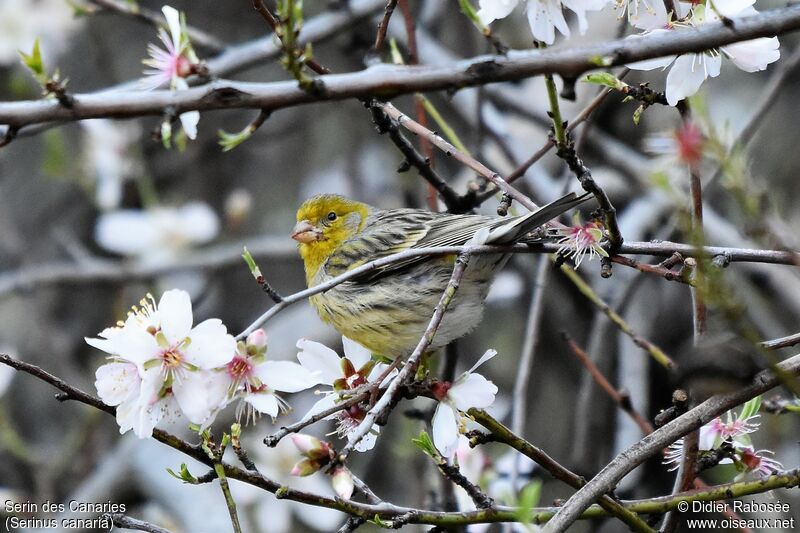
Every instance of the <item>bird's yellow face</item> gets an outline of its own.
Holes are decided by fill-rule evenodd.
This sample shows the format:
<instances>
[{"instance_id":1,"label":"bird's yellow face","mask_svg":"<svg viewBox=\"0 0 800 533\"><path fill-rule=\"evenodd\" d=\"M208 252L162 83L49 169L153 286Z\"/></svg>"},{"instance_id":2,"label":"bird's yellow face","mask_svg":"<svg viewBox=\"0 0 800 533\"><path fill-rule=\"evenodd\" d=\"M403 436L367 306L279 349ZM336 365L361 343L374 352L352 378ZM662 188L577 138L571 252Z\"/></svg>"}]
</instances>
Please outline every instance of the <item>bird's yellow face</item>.
<instances>
[{"instance_id":1,"label":"bird's yellow face","mask_svg":"<svg viewBox=\"0 0 800 533\"><path fill-rule=\"evenodd\" d=\"M297 222L290 237L299 242L299 251L304 261L307 279L310 281L327 258L345 241L362 230L370 208L365 204L353 201L338 195L320 195L311 198L303 203L296 215Z\"/></svg>"}]
</instances>

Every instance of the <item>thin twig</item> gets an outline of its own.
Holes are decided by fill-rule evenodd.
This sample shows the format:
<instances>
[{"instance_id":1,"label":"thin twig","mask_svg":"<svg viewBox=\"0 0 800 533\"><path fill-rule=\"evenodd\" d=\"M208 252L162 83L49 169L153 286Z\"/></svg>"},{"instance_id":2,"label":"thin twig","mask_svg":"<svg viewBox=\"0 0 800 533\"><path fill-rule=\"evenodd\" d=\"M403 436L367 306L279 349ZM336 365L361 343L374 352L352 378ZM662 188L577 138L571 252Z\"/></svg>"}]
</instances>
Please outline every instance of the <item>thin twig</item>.
<instances>
[{"instance_id":1,"label":"thin twig","mask_svg":"<svg viewBox=\"0 0 800 533\"><path fill-rule=\"evenodd\" d=\"M429 158L423 157L403 135L399 130L397 123L388 116L379 105L371 105L370 110L372 111L373 119L379 133L388 133L390 138L404 156L406 163L416 168L421 176L439 193L449 212L454 213L461 213L470 210L471 198L460 196L431 166ZM404 170L403 165L399 170Z\"/></svg>"},{"instance_id":2,"label":"thin twig","mask_svg":"<svg viewBox=\"0 0 800 533\"><path fill-rule=\"evenodd\" d=\"M556 478L577 489L585 485L587 480L569 470L553 459L543 451L521 437L515 434L506 427L483 410L473 408L469 410L468 414L492 433L496 441L505 443L533 460ZM597 502L601 507L627 524L635 531L653 532L654 531L635 514L626 509L608 495L598 495Z\"/></svg>"},{"instance_id":3,"label":"thin twig","mask_svg":"<svg viewBox=\"0 0 800 533\"><path fill-rule=\"evenodd\" d=\"M584 296L601 311L624 333L630 337L635 344L646 351L660 364L669 370L676 368L674 361L659 347L635 332L627 322L614 310L596 294L592 287L581 278L573 269L566 265L561 265L561 270Z\"/></svg>"},{"instance_id":4,"label":"thin twig","mask_svg":"<svg viewBox=\"0 0 800 533\"><path fill-rule=\"evenodd\" d=\"M527 208L532 211L539 208L532 200L508 184L499 173L493 171L471 156L459 150L453 145L437 134L429 130L400 111L390 103L378 103L384 112L401 126L418 135L427 139L446 154L470 168L489 181Z\"/></svg>"},{"instance_id":5,"label":"thin twig","mask_svg":"<svg viewBox=\"0 0 800 533\"><path fill-rule=\"evenodd\" d=\"M123 0L85 0L90 3L108 10L140 20L157 27L164 26L166 22L163 16L159 13L145 7L141 7L138 3L127 2ZM217 54L225 49L229 46L218 38L202 30L192 26L187 26L187 33L193 44L197 45Z\"/></svg>"},{"instance_id":6,"label":"thin twig","mask_svg":"<svg viewBox=\"0 0 800 533\"><path fill-rule=\"evenodd\" d=\"M436 459L436 465L441 473L452 482L462 488L469 496L478 509L489 509L495 506L494 500L488 495L477 485L473 483L462 474L457 464L450 464L443 456Z\"/></svg>"},{"instance_id":7,"label":"thin twig","mask_svg":"<svg viewBox=\"0 0 800 533\"><path fill-rule=\"evenodd\" d=\"M659 453L666 446L734 407L781 384L783 379L771 371L763 371L757 375L749 386L730 393L713 396L688 412L658 429L654 432L618 455L561 507L555 517L544 528L544 533L550 533L566 530L597 497L613 489L624 476L649 458ZM781 371L793 375L800 373L800 354L777 364Z\"/></svg>"},{"instance_id":8,"label":"thin twig","mask_svg":"<svg viewBox=\"0 0 800 533\"><path fill-rule=\"evenodd\" d=\"M567 343L571 351L580 361L595 381L618 406L621 409L628 414L641 430L644 435L651 434L654 428L633 406L629 395L623 394L612 386L611 384L594 363L589 356L566 332L562 332L562 337Z\"/></svg>"},{"instance_id":9,"label":"thin twig","mask_svg":"<svg viewBox=\"0 0 800 533\"><path fill-rule=\"evenodd\" d=\"M314 415L290 425L282 427L276 432L267 436L263 440L264 444L270 447L275 447L282 439L290 434L295 433L305 428L338 412L348 408L368 398L370 392L363 392Z\"/></svg>"},{"instance_id":10,"label":"thin twig","mask_svg":"<svg viewBox=\"0 0 800 533\"><path fill-rule=\"evenodd\" d=\"M541 336L541 324L544 311L544 295L551 266L551 262L544 257L540 257L535 275L521 356L518 364L512 397L512 430L516 435L525 436L525 421L528 415L527 402L528 388L533 367L535 352ZM515 458L511 473L511 490L515 491L519 468L519 463Z\"/></svg>"},{"instance_id":11,"label":"thin twig","mask_svg":"<svg viewBox=\"0 0 800 533\"><path fill-rule=\"evenodd\" d=\"M373 49L374 53L380 53L387 33L389 21L399 0L387 0L384 10L384 14L379 24Z\"/></svg>"},{"instance_id":12,"label":"thin twig","mask_svg":"<svg viewBox=\"0 0 800 533\"><path fill-rule=\"evenodd\" d=\"M800 333L796 333L791 335L771 340L761 342L760 345L763 348L772 350L777 349L793 346L800 343Z\"/></svg>"}]
</instances>

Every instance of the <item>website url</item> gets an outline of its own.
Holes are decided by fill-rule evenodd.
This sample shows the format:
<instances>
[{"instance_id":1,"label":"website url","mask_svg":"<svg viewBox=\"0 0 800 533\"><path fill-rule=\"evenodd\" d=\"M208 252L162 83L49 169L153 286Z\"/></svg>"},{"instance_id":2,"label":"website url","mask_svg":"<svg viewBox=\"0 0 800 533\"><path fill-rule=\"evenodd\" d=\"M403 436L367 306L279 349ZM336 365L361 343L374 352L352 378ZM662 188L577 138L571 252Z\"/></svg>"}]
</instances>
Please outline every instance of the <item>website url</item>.
<instances>
[{"instance_id":1,"label":"website url","mask_svg":"<svg viewBox=\"0 0 800 533\"><path fill-rule=\"evenodd\" d=\"M784 519L778 518L760 519L723 518L725 519L686 519L687 528L692 529L696 528L701 529L715 529L748 528L754 530L777 529L782 529L795 530L796 526L795 518L788 518Z\"/></svg>"}]
</instances>

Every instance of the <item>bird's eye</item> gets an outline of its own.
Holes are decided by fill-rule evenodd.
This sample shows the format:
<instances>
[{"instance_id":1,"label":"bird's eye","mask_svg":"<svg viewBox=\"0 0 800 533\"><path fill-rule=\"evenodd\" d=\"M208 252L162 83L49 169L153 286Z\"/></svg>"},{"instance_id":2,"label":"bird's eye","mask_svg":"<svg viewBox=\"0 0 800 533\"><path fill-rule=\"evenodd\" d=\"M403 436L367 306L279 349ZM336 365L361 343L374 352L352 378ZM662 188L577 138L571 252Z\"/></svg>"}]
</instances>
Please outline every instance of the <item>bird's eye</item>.
<instances>
[{"instance_id":1,"label":"bird's eye","mask_svg":"<svg viewBox=\"0 0 800 533\"><path fill-rule=\"evenodd\" d=\"M338 215L334 212L332 211L328 213L326 217L328 221L332 221L336 220L337 216Z\"/></svg>"}]
</instances>

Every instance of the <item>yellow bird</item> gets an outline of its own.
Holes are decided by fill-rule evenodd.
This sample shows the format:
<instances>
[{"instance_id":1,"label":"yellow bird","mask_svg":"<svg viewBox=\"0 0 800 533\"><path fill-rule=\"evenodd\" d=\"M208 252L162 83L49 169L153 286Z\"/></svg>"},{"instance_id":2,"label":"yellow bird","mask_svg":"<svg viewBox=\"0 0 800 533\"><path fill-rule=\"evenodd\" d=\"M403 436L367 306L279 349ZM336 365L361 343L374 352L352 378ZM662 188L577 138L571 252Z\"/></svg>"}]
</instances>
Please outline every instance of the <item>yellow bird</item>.
<instances>
[{"instance_id":1,"label":"yellow bird","mask_svg":"<svg viewBox=\"0 0 800 533\"><path fill-rule=\"evenodd\" d=\"M291 235L299 244L299 252L304 262L307 284L312 287L367 262L411 248L464 245L482 228L490 229L486 244L506 244L535 241L531 231L586 200L588 195L578 196L571 193L527 215L508 218L495 218L479 215L436 213L418 209L401 209L383 210L337 195L326 194L313 197L304 202L297 212L297 223ZM310 302L324 322L332 324L340 333L378 354L391 358L409 355L418 343L452 274L454 256L423 256L395 263L338 285L328 291L312 296ZM472 257L457 292L440 325L430 349L435 350L472 331L480 322L485 299L494 275L509 258L508 254L481 254Z\"/></svg>"}]
</instances>

